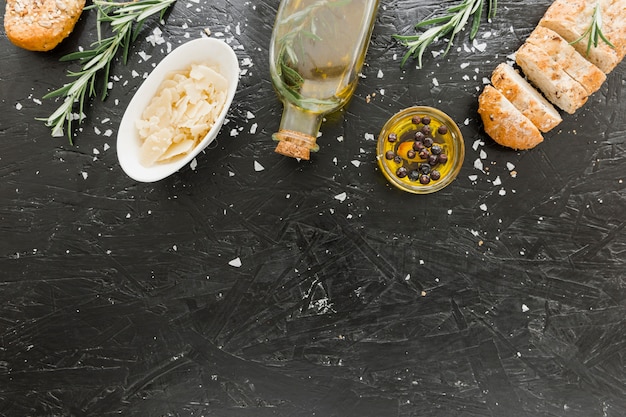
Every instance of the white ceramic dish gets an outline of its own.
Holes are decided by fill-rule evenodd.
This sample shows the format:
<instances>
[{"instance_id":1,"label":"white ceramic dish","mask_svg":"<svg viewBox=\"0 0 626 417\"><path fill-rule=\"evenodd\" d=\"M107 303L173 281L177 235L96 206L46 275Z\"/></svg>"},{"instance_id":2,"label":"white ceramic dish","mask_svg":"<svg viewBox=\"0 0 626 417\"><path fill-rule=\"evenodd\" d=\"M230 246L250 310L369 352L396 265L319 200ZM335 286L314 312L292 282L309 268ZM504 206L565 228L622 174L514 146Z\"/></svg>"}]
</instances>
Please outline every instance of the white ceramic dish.
<instances>
[{"instance_id":1,"label":"white ceramic dish","mask_svg":"<svg viewBox=\"0 0 626 417\"><path fill-rule=\"evenodd\" d=\"M126 174L134 180L142 182L154 182L162 179L176 172L189 163L214 140L221 128L232 102L239 81L239 66L237 58L232 48L222 40L211 38L200 38L188 42L176 48L161 61L144 81L131 100L125 112L120 124L117 137L117 154L120 165ZM143 166L139 161L139 152L141 144L135 124L157 91L158 87L166 76L173 71L187 68L194 63L204 63L215 67L228 81L229 85L225 105L212 128L201 142L186 156L170 163L161 163L148 167Z\"/></svg>"}]
</instances>

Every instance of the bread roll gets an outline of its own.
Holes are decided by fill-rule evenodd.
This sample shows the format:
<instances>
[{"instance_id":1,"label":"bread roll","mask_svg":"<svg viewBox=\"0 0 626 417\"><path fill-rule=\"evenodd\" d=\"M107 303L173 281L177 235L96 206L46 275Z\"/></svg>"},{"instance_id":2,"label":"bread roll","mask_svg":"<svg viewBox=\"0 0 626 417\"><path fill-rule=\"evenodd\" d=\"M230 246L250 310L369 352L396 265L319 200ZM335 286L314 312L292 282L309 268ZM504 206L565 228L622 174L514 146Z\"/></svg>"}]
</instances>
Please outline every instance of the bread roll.
<instances>
[{"instance_id":1,"label":"bread roll","mask_svg":"<svg viewBox=\"0 0 626 417\"><path fill-rule=\"evenodd\" d=\"M499 144L508 147L521 150L533 148L543 141L543 136L537 127L525 116L499 91L491 85L486 85L479 97L479 105L478 112L483 122L485 132Z\"/></svg>"},{"instance_id":2,"label":"bread roll","mask_svg":"<svg viewBox=\"0 0 626 417\"><path fill-rule=\"evenodd\" d=\"M596 0L555 0L550 6L539 22L540 26L546 27L556 32L568 42L581 54L605 73L611 72L620 61L618 51L600 40L596 48L592 46L587 55L587 36L575 43L571 43L581 38L591 23ZM606 9L616 0L600 0L602 15L605 23L615 18L610 16ZM618 42L620 38L615 38L615 34L611 34L603 28L603 32L611 42ZM621 25L625 25L622 13Z\"/></svg>"},{"instance_id":3,"label":"bread roll","mask_svg":"<svg viewBox=\"0 0 626 417\"><path fill-rule=\"evenodd\" d=\"M5 31L9 40L14 44L25 49L33 51L48 51L55 47L71 33L84 8L85 0L6 0L4 23Z\"/></svg>"},{"instance_id":4,"label":"bread roll","mask_svg":"<svg viewBox=\"0 0 626 417\"><path fill-rule=\"evenodd\" d=\"M491 81L494 87L498 90L524 115L529 118L534 125L542 132L547 132L559 124L562 120L560 114L548 100L543 96L511 66L505 63L501 63L494 70L491 77Z\"/></svg>"},{"instance_id":5,"label":"bread roll","mask_svg":"<svg viewBox=\"0 0 626 417\"><path fill-rule=\"evenodd\" d=\"M592 94L598 90L606 79L605 73L585 58L571 45L557 33L548 28L541 26L537 26L526 41L542 49L569 75L583 86L588 94Z\"/></svg>"},{"instance_id":6,"label":"bread roll","mask_svg":"<svg viewBox=\"0 0 626 417\"><path fill-rule=\"evenodd\" d=\"M542 49L530 43L525 43L516 51L515 58L517 63L531 83L541 90L548 99L554 104L568 113L573 114L579 108L587 102L588 94L584 87L564 71L559 64L555 61Z\"/></svg>"}]
</instances>

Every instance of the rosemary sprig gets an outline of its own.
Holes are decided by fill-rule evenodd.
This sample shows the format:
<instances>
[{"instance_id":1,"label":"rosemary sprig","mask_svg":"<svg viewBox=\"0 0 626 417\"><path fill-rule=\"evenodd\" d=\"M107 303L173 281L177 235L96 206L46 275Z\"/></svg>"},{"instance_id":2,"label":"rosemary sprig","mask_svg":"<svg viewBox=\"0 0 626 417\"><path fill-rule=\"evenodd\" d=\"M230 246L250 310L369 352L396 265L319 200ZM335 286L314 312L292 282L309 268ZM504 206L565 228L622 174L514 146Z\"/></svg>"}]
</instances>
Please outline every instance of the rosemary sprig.
<instances>
[{"instance_id":1,"label":"rosemary sprig","mask_svg":"<svg viewBox=\"0 0 626 417\"><path fill-rule=\"evenodd\" d=\"M586 54L589 55L592 46L597 47L600 39L612 48L616 48L605 36L602 31L602 15L600 6L600 2L596 2L593 12L590 25L582 35L577 39L569 43L574 44L579 42L586 38L587 40L587 45Z\"/></svg>"},{"instance_id":2,"label":"rosemary sprig","mask_svg":"<svg viewBox=\"0 0 626 417\"><path fill-rule=\"evenodd\" d=\"M402 62L403 66L411 56L417 58L418 68L422 68L422 58L425 51L432 43L448 35L449 37L444 55L448 52L453 43L456 34L463 30L468 21L472 18L472 24L469 37L473 40L478 32L485 3L488 2L488 21L495 17L497 8L497 0L462 0L459 4L449 7L445 14L417 23L414 27L419 28L426 26L434 25L422 33L415 35L392 35L409 49L404 56Z\"/></svg>"},{"instance_id":3,"label":"rosemary sprig","mask_svg":"<svg viewBox=\"0 0 626 417\"><path fill-rule=\"evenodd\" d=\"M71 53L62 57L60 61L79 61L81 66L79 71L68 71L66 75L74 79L62 87L50 92L44 96L44 99L59 97L64 97L63 103L47 118L39 120L46 121L46 126L51 127L53 136L62 136L65 126L70 144L72 144L72 122L77 119L80 124L84 117L83 109L87 98L98 95L96 91L96 81L101 73L103 84L99 93L103 101L107 95L109 74L111 65L120 48L122 49L122 62L126 64L131 43L135 41L143 24L149 17L158 13L161 20L168 7L177 0L137 0L122 3L108 0L93 0L92 4L85 9L97 9L97 26L98 40L91 44L91 49ZM112 35L103 38L103 26L106 23ZM77 103L78 117L74 113L74 108Z\"/></svg>"}]
</instances>

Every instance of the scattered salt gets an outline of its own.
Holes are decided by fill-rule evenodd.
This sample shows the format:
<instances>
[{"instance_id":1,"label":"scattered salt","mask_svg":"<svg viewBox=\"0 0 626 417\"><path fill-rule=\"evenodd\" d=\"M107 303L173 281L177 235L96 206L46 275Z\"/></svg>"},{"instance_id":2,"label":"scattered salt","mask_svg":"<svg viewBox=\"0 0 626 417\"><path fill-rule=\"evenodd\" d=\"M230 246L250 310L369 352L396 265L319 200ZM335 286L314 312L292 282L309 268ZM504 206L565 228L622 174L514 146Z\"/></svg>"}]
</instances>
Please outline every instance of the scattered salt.
<instances>
[{"instance_id":1,"label":"scattered salt","mask_svg":"<svg viewBox=\"0 0 626 417\"><path fill-rule=\"evenodd\" d=\"M259 172L264 170L265 169L258 161L254 161L254 167L255 171Z\"/></svg>"},{"instance_id":2,"label":"scattered salt","mask_svg":"<svg viewBox=\"0 0 626 417\"><path fill-rule=\"evenodd\" d=\"M232 260L228 263L230 266L238 268L242 266L242 262L238 256L237 258L236 258Z\"/></svg>"}]
</instances>

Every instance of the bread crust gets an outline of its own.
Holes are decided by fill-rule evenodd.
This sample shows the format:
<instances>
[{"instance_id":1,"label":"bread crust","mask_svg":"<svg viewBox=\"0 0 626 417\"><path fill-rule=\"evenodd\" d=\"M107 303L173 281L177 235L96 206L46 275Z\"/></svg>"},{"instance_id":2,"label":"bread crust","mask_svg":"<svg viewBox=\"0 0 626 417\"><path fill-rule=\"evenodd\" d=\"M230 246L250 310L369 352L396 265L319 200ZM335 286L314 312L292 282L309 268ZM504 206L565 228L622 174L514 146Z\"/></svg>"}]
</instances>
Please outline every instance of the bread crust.
<instances>
[{"instance_id":1,"label":"bread crust","mask_svg":"<svg viewBox=\"0 0 626 417\"><path fill-rule=\"evenodd\" d=\"M501 63L496 67L492 73L491 80L493 86L498 90L524 115L529 118L534 125L542 132L548 132L563 121L559 113L549 101L545 99L542 95L511 66L506 63Z\"/></svg>"},{"instance_id":2,"label":"bread crust","mask_svg":"<svg viewBox=\"0 0 626 417\"><path fill-rule=\"evenodd\" d=\"M501 145L515 149L524 150L533 148L543 141L543 136L537 127L525 116L499 91L491 85L486 85L479 97L479 103L478 112L481 117L485 131L493 140Z\"/></svg>"},{"instance_id":3,"label":"bread crust","mask_svg":"<svg viewBox=\"0 0 626 417\"><path fill-rule=\"evenodd\" d=\"M85 6L85 0L7 0L5 10L4 23L5 31L9 40L18 47L33 51L48 51L54 48L72 32Z\"/></svg>"},{"instance_id":4,"label":"bread crust","mask_svg":"<svg viewBox=\"0 0 626 417\"><path fill-rule=\"evenodd\" d=\"M606 79L605 73L592 63L586 59L571 45L557 33L548 28L541 26L537 26L527 39L526 42L530 43L542 49L570 76L584 87L588 94L592 94L600 88Z\"/></svg>"},{"instance_id":5,"label":"bread crust","mask_svg":"<svg viewBox=\"0 0 626 417\"><path fill-rule=\"evenodd\" d=\"M517 51L515 55L516 61L526 76L536 87L540 89L551 102L568 113L573 114L579 108L585 104L588 98L588 94L584 87L570 76L543 50L529 43L524 43Z\"/></svg>"}]
</instances>

